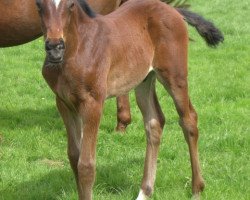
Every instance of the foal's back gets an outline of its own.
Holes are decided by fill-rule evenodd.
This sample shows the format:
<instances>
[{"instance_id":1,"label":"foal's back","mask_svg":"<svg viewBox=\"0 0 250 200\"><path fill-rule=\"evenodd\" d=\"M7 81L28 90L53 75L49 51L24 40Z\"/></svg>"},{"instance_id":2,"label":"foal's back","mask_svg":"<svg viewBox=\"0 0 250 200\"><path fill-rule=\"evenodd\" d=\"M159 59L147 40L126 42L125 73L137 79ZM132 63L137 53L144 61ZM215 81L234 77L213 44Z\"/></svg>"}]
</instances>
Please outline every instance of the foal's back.
<instances>
[{"instance_id":1,"label":"foal's back","mask_svg":"<svg viewBox=\"0 0 250 200\"><path fill-rule=\"evenodd\" d=\"M100 17L102 20L106 21L108 26L113 34L114 38L116 33L120 37L135 37L139 35L141 37L145 35L145 34L149 34L151 39L153 43L159 40L163 37L170 37L169 38L174 36L179 37L180 35L184 37L187 35L186 27L182 16L172 7L158 0L130 0L125 3L115 11L108 15Z\"/></svg>"}]
</instances>

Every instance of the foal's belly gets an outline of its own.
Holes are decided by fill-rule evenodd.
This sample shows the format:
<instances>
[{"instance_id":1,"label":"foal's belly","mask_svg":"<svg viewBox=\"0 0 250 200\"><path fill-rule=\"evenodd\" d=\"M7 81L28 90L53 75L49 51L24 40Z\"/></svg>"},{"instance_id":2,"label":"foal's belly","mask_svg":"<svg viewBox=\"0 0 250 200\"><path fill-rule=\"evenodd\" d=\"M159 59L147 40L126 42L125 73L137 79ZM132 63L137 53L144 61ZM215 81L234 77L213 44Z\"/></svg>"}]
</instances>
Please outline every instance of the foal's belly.
<instances>
[{"instance_id":1,"label":"foal's belly","mask_svg":"<svg viewBox=\"0 0 250 200\"><path fill-rule=\"evenodd\" d=\"M107 84L107 93L106 98L108 98L121 95L126 94L137 86L145 79L149 72L153 69L151 65L149 64L150 65L142 66L126 67L120 70L115 70L109 74Z\"/></svg>"}]
</instances>

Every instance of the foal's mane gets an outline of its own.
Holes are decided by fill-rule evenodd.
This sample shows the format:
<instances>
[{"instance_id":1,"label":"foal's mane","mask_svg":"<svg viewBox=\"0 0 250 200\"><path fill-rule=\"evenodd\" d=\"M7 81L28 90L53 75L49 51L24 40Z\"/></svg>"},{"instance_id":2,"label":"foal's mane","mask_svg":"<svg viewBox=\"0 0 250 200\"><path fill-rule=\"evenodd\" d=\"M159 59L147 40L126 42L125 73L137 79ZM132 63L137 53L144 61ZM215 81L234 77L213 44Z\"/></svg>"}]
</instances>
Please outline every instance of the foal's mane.
<instances>
[{"instance_id":1,"label":"foal's mane","mask_svg":"<svg viewBox=\"0 0 250 200\"><path fill-rule=\"evenodd\" d=\"M96 14L91 8L85 0L78 0L79 5L80 3L81 8L89 17L93 18L97 15Z\"/></svg>"}]
</instances>

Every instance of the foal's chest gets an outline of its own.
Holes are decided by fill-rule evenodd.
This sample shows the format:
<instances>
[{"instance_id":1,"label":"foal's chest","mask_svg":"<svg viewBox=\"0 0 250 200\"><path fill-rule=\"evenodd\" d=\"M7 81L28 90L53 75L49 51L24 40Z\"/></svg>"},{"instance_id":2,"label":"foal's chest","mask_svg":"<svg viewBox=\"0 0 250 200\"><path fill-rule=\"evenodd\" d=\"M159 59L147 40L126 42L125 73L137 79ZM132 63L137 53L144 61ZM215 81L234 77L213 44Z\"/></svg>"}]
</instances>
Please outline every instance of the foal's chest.
<instances>
[{"instance_id":1,"label":"foal's chest","mask_svg":"<svg viewBox=\"0 0 250 200\"><path fill-rule=\"evenodd\" d=\"M69 84L67 79L63 74L61 68L57 67L51 67L45 66L42 72L45 79L52 91L60 98L65 102L68 104L74 104L75 100L75 96L73 95L72 84Z\"/></svg>"}]
</instances>

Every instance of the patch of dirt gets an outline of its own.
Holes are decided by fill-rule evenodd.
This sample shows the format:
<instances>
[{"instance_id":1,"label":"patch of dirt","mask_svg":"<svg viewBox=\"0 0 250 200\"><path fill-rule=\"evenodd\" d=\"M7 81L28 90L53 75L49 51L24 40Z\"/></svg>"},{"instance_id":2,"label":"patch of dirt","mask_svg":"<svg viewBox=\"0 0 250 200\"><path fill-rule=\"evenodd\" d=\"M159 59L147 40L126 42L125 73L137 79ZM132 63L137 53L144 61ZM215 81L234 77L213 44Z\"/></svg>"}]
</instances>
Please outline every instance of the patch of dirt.
<instances>
[{"instance_id":1,"label":"patch of dirt","mask_svg":"<svg viewBox=\"0 0 250 200\"><path fill-rule=\"evenodd\" d=\"M50 167L64 167L64 163L61 161L52 160L45 158L40 160L39 159L39 163L44 164Z\"/></svg>"}]
</instances>

